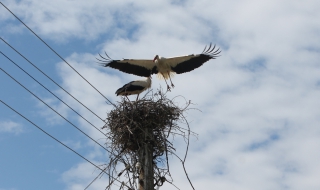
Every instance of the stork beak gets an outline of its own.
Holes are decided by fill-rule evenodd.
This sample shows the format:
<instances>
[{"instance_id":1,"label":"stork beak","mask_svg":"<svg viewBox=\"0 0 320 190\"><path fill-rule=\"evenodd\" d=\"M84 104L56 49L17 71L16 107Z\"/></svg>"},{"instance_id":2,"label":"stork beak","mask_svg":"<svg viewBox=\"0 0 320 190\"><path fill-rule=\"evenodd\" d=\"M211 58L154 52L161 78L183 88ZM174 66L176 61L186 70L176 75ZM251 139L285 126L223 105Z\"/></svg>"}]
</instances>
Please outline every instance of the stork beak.
<instances>
[{"instance_id":1,"label":"stork beak","mask_svg":"<svg viewBox=\"0 0 320 190\"><path fill-rule=\"evenodd\" d=\"M158 57L158 55L156 55L153 60L154 63L155 61Z\"/></svg>"}]
</instances>

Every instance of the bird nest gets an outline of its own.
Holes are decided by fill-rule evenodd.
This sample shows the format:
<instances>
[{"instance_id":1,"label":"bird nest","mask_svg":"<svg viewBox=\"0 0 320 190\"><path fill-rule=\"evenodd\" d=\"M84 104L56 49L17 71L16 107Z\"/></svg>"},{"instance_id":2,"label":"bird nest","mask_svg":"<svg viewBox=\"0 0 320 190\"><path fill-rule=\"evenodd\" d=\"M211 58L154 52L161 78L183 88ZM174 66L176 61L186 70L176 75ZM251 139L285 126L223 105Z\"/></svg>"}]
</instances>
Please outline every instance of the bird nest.
<instances>
[{"instance_id":1,"label":"bird nest","mask_svg":"<svg viewBox=\"0 0 320 190\"><path fill-rule=\"evenodd\" d=\"M190 101L185 101L187 105L183 108L178 107L174 102L175 98L170 100L166 96L160 89L155 93L149 92L139 100L134 102L127 101L124 97L121 101L114 105L114 109L107 114L106 123L103 127L106 131L107 140L106 143L109 153L109 158L110 162L106 166L104 170L113 178L120 179L122 173L126 173L123 178L125 186L129 189L138 189L136 178L141 174L139 169L138 164L145 163L144 160L146 152L146 148L152 152L152 163L154 176L155 188L163 185L164 180L173 185L169 167L169 155L173 155L179 159L184 167L185 160L187 155L189 143L189 136L194 133L190 131L189 125L183 114L188 108ZM187 145L185 155L181 159L176 153L172 143L173 139L177 135L182 137L185 141ZM118 173L119 163L124 163L124 169ZM110 181L108 187L110 187L114 180ZM181 124L187 126L187 128L180 127Z\"/></svg>"},{"instance_id":2,"label":"bird nest","mask_svg":"<svg viewBox=\"0 0 320 190\"><path fill-rule=\"evenodd\" d=\"M131 102L127 101L123 98L121 102L107 115L107 122L104 128L108 128L112 146L116 149L122 152L133 153L140 149L145 142L152 143L154 154L159 156L163 154L166 149L166 139L171 131L178 127L176 123L180 118L183 111L170 100L166 98L160 91L149 97L145 97L135 102ZM153 131L146 136L146 131Z\"/></svg>"}]
</instances>

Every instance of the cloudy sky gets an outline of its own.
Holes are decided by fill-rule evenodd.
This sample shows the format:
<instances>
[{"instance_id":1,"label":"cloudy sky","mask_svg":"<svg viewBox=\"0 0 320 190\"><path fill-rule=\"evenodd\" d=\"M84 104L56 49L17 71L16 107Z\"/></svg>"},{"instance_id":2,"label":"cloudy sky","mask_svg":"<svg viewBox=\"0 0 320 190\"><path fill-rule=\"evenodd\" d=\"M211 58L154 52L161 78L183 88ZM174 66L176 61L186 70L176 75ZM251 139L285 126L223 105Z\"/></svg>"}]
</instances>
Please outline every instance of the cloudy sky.
<instances>
[{"instance_id":1,"label":"cloudy sky","mask_svg":"<svg viewBox=\"0 0 320 190\"><path fill-rule=\"evenodd\" d=\"M194 103L193 107L202 111L190 110L186 115L192 130L198 134L198 138L192 137L186 168L196 189L283 190L320 189L320 43L320 1L274 0L265 1L243 0L197 0L174 0L136 1L112 0L108 1L64 0L47 1L37 0L6 0L1 1L20 18L105 96L113 102L119 101L114 92L124 84L139 77L99 66L94 59L106 50L113 59L132 58L152 59L156 54L166 57L198 53L211 42L217 45L222 51L221 57L210 61L192 72L176 76L172 79L176 87L167 95L170 99L180 94ZM15 18L1 4L0 9L0 49L2 53L0 57L0 99L42 128L96 164L108 163L108 153L73 127L8 76L6 72L94 139L103 145L104 136L29 77L2 54L6 55L98 128L103 126L102 120L112 108L101 95L88 84ZM0 103L0 190L50 189L82 190L99 174L93 166L43 133L16 113ZM182 189L192 189L188 183L179 160L171 158L170 163L175 185ZM96 114L92 114L5 44L3 39L11 45ZM92 184L91 189L104 189L108 182L105 176ZM154 77L152 88L165 87L165 83ZM176 139L176 148L182 151L185 146L182 140ZM177 189L168 183L159 189ZM176 102L182 105L185 100L181 99Z\"/></svg>"}]
</instances>

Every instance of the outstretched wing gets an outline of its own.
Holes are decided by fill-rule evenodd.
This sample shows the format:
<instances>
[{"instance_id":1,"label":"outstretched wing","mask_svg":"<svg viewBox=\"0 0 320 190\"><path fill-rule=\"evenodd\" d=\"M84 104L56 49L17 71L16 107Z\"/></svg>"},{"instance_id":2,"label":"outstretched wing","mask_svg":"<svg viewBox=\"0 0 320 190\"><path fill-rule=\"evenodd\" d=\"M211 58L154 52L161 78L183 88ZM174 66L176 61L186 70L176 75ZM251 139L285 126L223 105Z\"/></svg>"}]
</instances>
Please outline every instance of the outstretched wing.
<instances>
[{"instance_id":1,"label":"outstretched wing","mask_svg":"<svg viewBox=\"0 0 320 190\"><path fill-rule=\"evenodd\" d=\"M215 45L212 47L211 43L207 50L206 46L205 48L201 54L184 56L169 58L167 58L167 62L171 67L172 70L178 74L179 74L191 71L199 67L209 60L218 57L221 51L219 48L215 50Z\"/></svg>"},{"instance_id":2,"label":"outstretched wing","mask_svg":"<svg viewBox=\"0 0 320 190\"><path fill-rule=\"evenodd\" d=\"M99 54L99 55L101 59L96 58L100 63L101 65L105 67L109 67L120 70L121 71L126 73L133 74L139 76L149 77L152 74L158 73L155 63L151 60L146 60L130 59L116 60L112 60L105 52L106 56L107 57L104 57Z\"/></svg>"}]
</instances>

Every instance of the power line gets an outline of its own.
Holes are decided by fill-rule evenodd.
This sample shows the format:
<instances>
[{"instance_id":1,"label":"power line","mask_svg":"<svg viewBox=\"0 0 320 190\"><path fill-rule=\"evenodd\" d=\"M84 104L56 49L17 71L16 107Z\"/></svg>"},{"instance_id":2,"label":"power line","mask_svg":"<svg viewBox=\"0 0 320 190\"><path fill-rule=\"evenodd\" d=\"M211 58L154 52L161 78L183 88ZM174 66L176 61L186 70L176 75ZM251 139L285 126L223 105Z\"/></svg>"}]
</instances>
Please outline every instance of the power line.
<instances>
[{"instance_id":1,"label":"power line","mask_svg":"<svg viewBox=\"0 0 320 190\"><path fill-rule=\"evenodd\" d=\"M15 65L21 70L25 73L40 85L44 88L50 93L54 96L64 104L78 115L88 123L104 135L107 136L99 129L86 119L80 114L72 108L66 103L57 96L51 91L42 84L37 80L33 77L27 72L12 60L8 57L2 52L0 50L0 53L4 56Z\"/></svg>"},{"instance_id":2,"label":"power line","mask_svg":"<svg viewBox=\"0 0 320 190\"><path fill-rule=\"evenodd\" d=\"M116 107L116 105L114 104L105 96L94 86L84 77L61 56L52 48L40 37L30 28L20 19L8 8L1 2L0 2L3 7L4 7L18 20L27 28L41 41L52 51L62 60L74 71L84 80L102 96L112 105ZM104 173L105 173L113 179L113 183L115 181L122 183L121 181L120 181L116 178L105 172L105 170L100 168L96 165L78 153L73 150L69 147L58 140L43 130L35 124L15 110L9 106L1 100L0 99L1 102L14 111L22 117L28 121L48 135L52 138L72 151L100 170ZM37 98L51 109L57 113L57 114L68 122L84 134L103 148L108 152L112 154L111 152L102 146L96 141L86 134L81 130L57 112L44 102L34 94L20 83L17 81L1 68L0 69L3 71L20 85ZM34 65L35 67L62 89L68 94L100 119L105 122L103 119L98 116L88 108L75 98L69 93L65 90L53 80L44 73ZM33 64L13 48L14 50L29 62L33 65ZM125 184L122 185L124 185L129 188L131 188ZM10 47L13 47L8 44ZM1 39L4 41L2 38Z\"/></svg>"},{"instance_id":3,"label":"power line","mask_svg":"<svg viewBox=\"0 0 320 190\"><path fill-rule=\"evenodd\" d=\"M19 112L17 111L13 108L0 99L0 102L19 115L30 123L36 127L44 133L59 143L73 152L85 160L89 163L94 166L100 170L104 173L106 174L115 181L122 182L118 180L118 179L114 177L105 171L105 169L102 169L92 162L74 150L65 144L63 143L59 140L51 135L40 127L23 115Z\"/></svg>"},{"instance_id":4,"label":"power line","mask_svg":"<svg viewBox=\"0 0 320 190\"><path fill-rule=\"evenodd\" d=\"M50 106L46 103L40 98L32 92L18 81L13 77L1 68L0 69L1 70L8 76L12 79L22 87L30 93L40 101L43 103L53 111L61 117L70 124L77 129L82 133L93 141L105 150L112 154L110 151L100 144L95 140L84 132L74 124L67 119L63 116Z\"/></svg>"},{"instance_id":5,"label":"power line","mask_svg":"<svg viewBox=\"0 0 320 190\"><path fill-rule=\"evenodd\" d=\"M53 93L47 88L43 85L37 80L33 77L16 63L7 56L2 52L0 50L0 53L4 56L15 65L24 72L30 77L34 80L40 85L48 91L58 99L71 109L76 113L90 124L93 126L93 124L92 124L84 118L77 112L73 109L67 104ZM16 82L20 85L37 98L54 111L61 117L65 119L65 120L71 124L72 124L49 106L45 103L39 98L34 94L32 93L25 87L11 76L1 68L0 69L6 74L10 77ZM110 161L109 165L116 160L117 157L118 158L124 150L122 150L116 157L110 160ZM104 171L106 170L102 170L100 174L103 173L109 174ZM103 132L98 129L100 132L106 136ZM107 151L111 154L112 154L111 152L104 148ZM101 146L100 144L95 141L95 142ZM114 180L118 181L118 180L114 178ZM91 139L92 140L94 141L95 140ZM20 115L19 112L18 114ZM94 127L97 129L95 126ZM79 130L77 127L76 128ZM67 148L69 148L68 146Z\"/></svg>"},{"instance_id":6,"label":"power line","mask_svg":"<svg viewBox=\"0 0 320 190\"><path fill-rule=\"evenodd\" d=\"M105 123L106 123L105 120L104 120L96 114L81 102L72 95L66 90L58 84L50 77L40 69L23 55L17 50L8 43L3 39L0 37L3 42L4 42L12 49L22 57L29 63L44 75L59 87L63 90L75 100L83 106L92 113L98 118ZM40 84L40 82L39 82L31 76L24 70L9 58L0 51L3 55L13 63L27 74L37 82L51 93L51 91L47 89L47 88ZM61 99L57 97L62 103L63 102ZM106 136L104 133L99 130L100 132ZM74 112L78 113L71 108L69 109L72 109ZM109 162L113 162L115 160L112 160ZM110 151L107 152L111 153ZM56 97L55 95L53 94L55 97ZM119 156L118 154L117 158ZM68 104L67 106L69 107ZM88 122L86 119L85 120Z\"/></svg>"},{"instance_id":7,"label":"power line","mask_svg":"<svg viewBox=\"0 0 320 190\"><path fill-rule=\"evenodd\" d=\"M66 90L61 86L45 73L29 60L17 50L13 47L1 37L0 38L5 44L6 44L13 50L17 53L22 57L30 64L40 72L44 75L55 84L70 96L79 103L93 114L102 121L105 122L105 121L90 109L81 102L76 98L72 95Z\"/></svg>"},{"instance_id":8,"label":"power line","mask_svg":"<svg viewBox=\"0 0 320 190\"><path fill-rule=\"evenodd\" d=\"M30 28L19 18L8 8L1 2L0 2L3 7L5 8L18 20L27 28L41 41L51 50L62 60L72 69L84 80L93 88L101 95L111 104L116 107L115 104L114 104L107 98L95 87L86 79L73 67L63 58L52 48L40 37Z\"/></svg>"}]
</instances>

